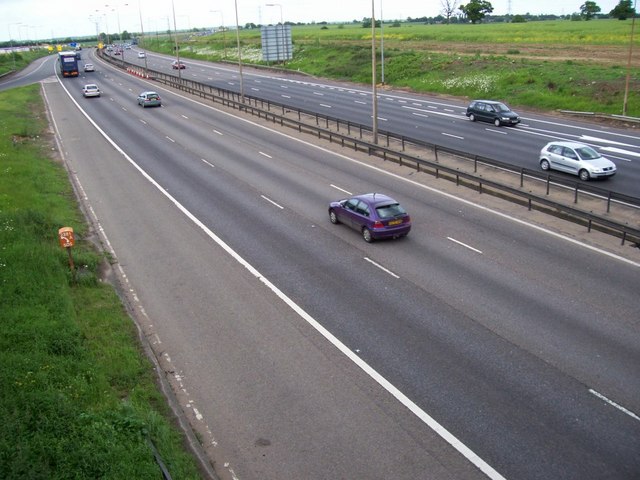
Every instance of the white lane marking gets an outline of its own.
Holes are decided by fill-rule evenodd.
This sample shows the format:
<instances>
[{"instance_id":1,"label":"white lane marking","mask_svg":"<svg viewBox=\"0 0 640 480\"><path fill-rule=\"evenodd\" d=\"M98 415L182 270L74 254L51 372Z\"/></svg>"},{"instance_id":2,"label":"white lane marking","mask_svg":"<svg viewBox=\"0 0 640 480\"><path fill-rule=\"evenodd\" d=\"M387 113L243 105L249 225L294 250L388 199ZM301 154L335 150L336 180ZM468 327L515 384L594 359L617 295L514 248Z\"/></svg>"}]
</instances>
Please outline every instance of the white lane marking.
<instances>
[{"instance_id":1,"label":"white lane marking","mask_svg":"<svg viewBox=\"0 0 640 480\"><path fill-rule=\"evenodd\" d=\"M281 94L281 97L286 98L291 98L291 96L287 95Z\"/></svg>"},{"instance_id":2,"label":"white lane marking","mask_svg":"<svg viewBox=\"0 0 640 480\"><path fill-rule=\"evenodd\" d=\"M261 195L262 198L275 206L280 209L284 209L284 207L278 204L274 201L270 199L264 195Z\"/></svg>"},{"instance_id":3,"label":"white lane marking","mask_svg":"<svg viewBox=\"0 0 640 480\"><path fill-rule=\"evenodd\" d=\"M433 113L431 114L437 115L456 118L458 119L462 116L458 114L453 114L444 112L440 112L432 110L427 110L409 106L405 105L401 108L412 110L416 110L420 112ZM431 108L433 107L428 107Z\"/></svg>"},{"instance_id":4,"label":"white lane marking","mask_svg":"<svg viewBox=\"0 0 640 480\"><path fill-rule=\"evenodd\" d=\"M599 149L606 152L610 152L618 154L624 154L632 156L639 157L640 159L640 153L632 152L627 150L621 149L614 147L603 147ZM620 158L620 160L631 162L631 160L630 159Z\"/></svg>"},{"instance_id":5,"label":"white lane marking","mask_svg":"<svg viewBox=\"0 0 640 480\"><path fill-rule=\"evenodd\" d=\"M223 134L223 133L219 131L214 129L213 132L217 134L222 136Z\"/></svg>"},{"instance_id":6,"label":"white lane marking","mask_svg":"<svg viewBox=\"0 0 640 480\"><path fill-rule=\"evenodd\" d=\"M580 135L579 139L585 142L595 142L604 143L608 144L621 146L625 147L638 148L638 146L606 139L602 138L585 135Z\"/></svg>"},{"instance_id":7,"label":"white lane marking","mask_svg":"<svg viewBox=\"0 0 640 480\"><path fill-rule=\"evenodd\" d=\"M473 251L480 254L484 254L483 253L482 251L472 247L451 237L447 237L447 239L457 244Z\"/></svg>"},{"instance_id":8,"label":"white lane marking","mask_svg":"<svg viewBox=\"0 0 640 480\"><path fill-rule=\"evenodd\" d=\"M444 132L440 133L444 136L446 136L462 140L464 140L464 137L451 134Z\"/></svg>"},{"instance_id":9,"label":"white lane marking","mask_svg":"<svg viewBox=\"0 0 640 480\"><path fill-rule=\"evenodd\" d=\"M365 260L383 271L388 274L397 279L401 278L400 277L391 271L387 269L381 265L367 257L364 257L364 261Z\"/></svg>"},{"instance_id":10,"label":"white lane marking","mask_svg":"<svg viewBox=\"0 0 640 480\"><path fill-rule=\"evenodd\" d=\"M324 96L324 93L320 92L313 92L314 95L323 96Z\"/></svg>"},{"instance_id":11,"label":"white lane marking","mask_svg":"<svg viewBox=\"0 0 640 480\"><path fill-rule=\"evenodd\" d=\"M260 91L260 89L255 87L252 87L251 90L256 91Z\"/></svg>"},{"instance_id":12,"label":"white lane marking","mask_svg":"<svg viewBox=\"0 0 640 480\"><path fill-rule=\"evenodd\" d=\"M152 185L192 222L197 226L230 256L274 293L277 297L330 342L338 350L388 392L425 424L492 480L507 480L432 417L368 364L360 358L328 330L280 290L203 223L144 170L117 144L113 141L81 107L73 98L67 89L63 86L71 99L86 118L115 149ZM489 212L541 231L545 231L556 237L565 239L579 245L586 246L580 242L518 219L476 204L472 202L421 184L418 182L340 154L260 125L249 120L236 117L231 114L186 97L182 97L197 104L233 118L238 121L253 125L257 128L262 128L275 134L311 147L388 176L402 180L419 187ZM613 255L594 247L585 246L590 249L613 256ZM640 266L621 257L615 256L624 261Z\"/></svg>"},{"instance_id":13,"label":"white lane marking","mask_svg":"<svg viewBox=\"0 0 640 480\"><path fill-rule=\"evenodd\" d=\"M208 161L204 159L201 159L204 163L213 168L215 168L215 165L212 164Z\"/></svg>"},{"instance_id":14,"label":"white lane marking","mask_svg":"<svg viewBox=\"0 0 640 480\"><path fill-rule=\"evenodd\" d=\"M502 130L486 128L485 131L497 134L506 135L508 134L508 132L504 130Z\"/></svg>"},{"instance_id":15,"label":"white lane marking","mask_svg":"<svg viewBox=\"0 0 640 480\"><path fill-rule=\"evenodd\" d=\"M625 408L613 401L607 398L607 397L592 389L589 389L589 392L595 396L601 399L607 403L613 406L624 413L628 415L636 420L640 421L640 417L631 411Z\"/></svg>"},{"instance_id":16,"label":"white lane marking","mask_svg":"<svg viewBox=\"0 0 640 480\"><path fill-rule=\"evenodd\" d=\"M288 89L289 87L285 85L280 85L280 87L284 89Z\"/></svg>"},{"instance_id":17,"label":"white lane marking","mask_svg":"<svg viewBox=\"0 0 640 480\"><path fill-rule=\"evenodd\" d=\"M367 103L367 102L356 100L355 99L354 103L363 104L361 105L366 105Z\"/></svg>"},{"instance_id":18,"label":"white lane marking","mask_svg":"<svg viewBox=\"0 0 640 480\"><path fill-rule=\"evenodd\" d=\"M259 151L259 154L264 156L268 158L272 158L273 157L268 154L261 151Z\"/></svg>"},{"instance_id":19,"label":"white lane marking","mask_svg":"<svg viewBox=\"0 0 640 480\"><path fill-rule=\"evenodd\" d=\"M340 191L348 195L352 195L352 193L333 184L330 184L331 187Z\"/></svg>"},{"instance_id":20,"label":"white lane marking","mask_svg":"<svg viewBox=\"0 0 640 480\"><path fill-rule=\"evenodd\" d=\"M424 114L415 112L412 112L412 115L426 118L429 118L429 115Z\"/></svg>"},{"instance_id":21,"label":"white lane marking","mask_svg":"<svg viewBox=\"0 0 640 480\"><path fill-rule=\"evenodd\" d=\"M147 125L147 122L141 119L138 120L145 125Z\"/></svg>"},{"instance_id":22,"label":"white lane marking","mask_svg":"<svg viewBox=\"0 0 640 480\"><path fill-rule=\"evenodd\" d=\"M188 119L189 117L184 115L183 113L181 116L181 117L185 119Z\"/></svg>"},{"instance_id":23,"label":"white lane marking","mask_svg":"<svg viewBox=\"0 0 640 480\"><path fill-rule=\"evenodd\" d=\"M126 112L127 111L126 107L121 107L122 110Z\"/></svg>"},{"instance_id":24,"label":"white lane marking","mask_svg":"<svg viewBox=\"0 0 640 480\"><path fill-rule=\"evenodd\" d=\"M174 142L176 141L171 138L167 136L164 137L173 143L176 143Z\"/></svg>"},{"instance_id":25,"label":"white lane marking","mask_svg":"<svg viewBox=\"0 0 640 480\"><path fill-rule=\"evenodd\" d=\"M332 106L327 104L318 104L321 106L327 108L332 108Z\"/></svg>"}]
</instances>

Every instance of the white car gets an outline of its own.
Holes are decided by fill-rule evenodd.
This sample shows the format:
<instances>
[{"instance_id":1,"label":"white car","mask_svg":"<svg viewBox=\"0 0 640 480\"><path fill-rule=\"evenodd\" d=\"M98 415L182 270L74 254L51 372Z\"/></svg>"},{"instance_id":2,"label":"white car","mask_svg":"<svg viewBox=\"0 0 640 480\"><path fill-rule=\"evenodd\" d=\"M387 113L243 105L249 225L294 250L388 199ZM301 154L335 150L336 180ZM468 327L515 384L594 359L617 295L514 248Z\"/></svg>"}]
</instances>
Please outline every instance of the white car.
<instances>
[{"instance_id":1,"label":"white car","mask_svg":"<svg viewBox=\"0 0 640 480\"><path fill-rule=\"evenodd\" d=\"M85 97L100 97L101 91L100 93L99 87L95 84L87 84L82 89L84 98Z\"/></svg>"},{"instance_id":2,"label":"white car","mask_svg":"<svg viewBox=\"0 0 640 480\"><path fill-rule=\"evenodd\" d=\"M94 65L90 63L86 63L84 66L84 72L94 72L95 70L95 69Z\"/></svg>"},{"instance_id":3,"label":"white car","mask_svg":"<svg viewBox=\"0 0 640 480\"><path fill-rule=\"evenodd\" d=\"M596 150L589 146L581 143L561 141L549 142L541 151L539 159L540 167L544 170L554 169L579 176L581 180L587 181L593 178L606 178L615 175L617 171L616 165L611 161L606 158L601 156Z\"/></svg>"},{"instance_id":4,"label":"white car","mask_svg":"<svg viewBox=\"0 0 640 480\"><path fill-rule=\"evenodd\" d=\"M137 58L145 58L146 56L145 52L138 52L137 56L139 57Z\"/></svg>"}]
</instances>

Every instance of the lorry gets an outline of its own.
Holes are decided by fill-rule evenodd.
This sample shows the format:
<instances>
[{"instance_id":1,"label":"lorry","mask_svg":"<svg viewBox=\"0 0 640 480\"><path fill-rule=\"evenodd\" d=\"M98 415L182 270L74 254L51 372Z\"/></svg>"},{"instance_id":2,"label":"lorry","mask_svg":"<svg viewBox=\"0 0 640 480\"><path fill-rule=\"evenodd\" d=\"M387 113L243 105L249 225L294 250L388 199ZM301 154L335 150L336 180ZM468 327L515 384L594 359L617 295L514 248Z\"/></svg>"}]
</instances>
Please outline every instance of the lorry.
<instances>
[{"instance_id":1,"label":"lorry","mask_svg":"<svg viewBox=\"0 0 640 480\"><path fill-rule=\"evenodd\" d=\"M76 52L72 51L61 51L58 55L59 71L63 77L76 77L79 75L78 60Z\"/></svg>"}]
</instances>

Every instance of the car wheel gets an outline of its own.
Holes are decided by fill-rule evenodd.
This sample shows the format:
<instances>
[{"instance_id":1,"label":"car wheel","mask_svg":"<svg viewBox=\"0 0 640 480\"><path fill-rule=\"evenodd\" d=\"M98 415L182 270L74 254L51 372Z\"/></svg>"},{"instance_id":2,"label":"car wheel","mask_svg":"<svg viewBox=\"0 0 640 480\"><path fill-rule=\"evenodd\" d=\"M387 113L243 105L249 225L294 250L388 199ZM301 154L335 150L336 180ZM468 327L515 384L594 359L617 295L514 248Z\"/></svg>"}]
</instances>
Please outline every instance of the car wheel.
<instances>
[{"instance_id":1,"label":"car wheel","mask_svg":"<svg viewBox=\"0 0 640 480\"><path fill-rule=\"evenodd\" d=\"M496 118L494 121L494 125L497 127L500 127L501 125L501 124L500 120Z\"/></svg>"},{"instance_id":2,"label":"car wheel","mask_svg":"<svg viewBox=\"0 0 640 480\"><path fill-rule=\"evenodd\" d=\"M367 227L363 227L362 232L363 240L364 238L365 242L370 243L374 240L373 239L371 232Z\"/></svg>"},{"instance_id":3,"label":"car wheel","mask_svg":"<svg viewBox=\"0 0 640 480\"><path fill-rule=\"evenodd\" d=\"M476 120L475 116L474 114L470 114L469 116L469 120L473 122L477 121Z\"/></svg>"},{"instance_id":4,"label":"car wheel","mask_svg":"<svg viewBox=\"0 0 640 480\"><path fill-rule=\"evenodd\" d=\"M579 178L583 181L587 181L590 179L590 175L588 171L584 169L583 169L579 171Z\"/></svg>"},{"instance_id":5,"label":"car wheel","mask_svg":"<svg viewBox=\"0 0 640 480\"><path fill-rule=\"evenodd\" d=\"M339 224L340 222L334 210L330 210L329 215L330 220L332 224Z\"/></svg>"},{"instance_id":6,"label":"car wheel","mask_svg":"<svg viewBox=\"0 0 640 480\"><path fill-rule=\"evenodd\" d=\"M547 171L550 169L550 165L548 161L545 159L544 159L540 161L540 166L542 170Z\"/></svg>"}]
</instances>

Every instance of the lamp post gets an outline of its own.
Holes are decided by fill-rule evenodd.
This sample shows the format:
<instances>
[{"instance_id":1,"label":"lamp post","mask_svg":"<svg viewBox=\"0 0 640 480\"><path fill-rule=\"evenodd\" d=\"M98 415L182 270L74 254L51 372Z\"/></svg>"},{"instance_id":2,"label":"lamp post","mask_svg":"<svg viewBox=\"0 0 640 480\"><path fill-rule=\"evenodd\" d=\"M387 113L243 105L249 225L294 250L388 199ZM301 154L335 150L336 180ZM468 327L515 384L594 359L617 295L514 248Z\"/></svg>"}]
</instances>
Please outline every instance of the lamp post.
<instances>
[{"instance_id":1,"label":"lamp post","mask_svg":"<svg viewBox=\"0 0 640 480\"><path fill-rule=\"evenodd\" d=\"M234 0L235 8L236 31L236 35L238 56L239 71L240 83L240 89L241 101L244 105L245 100L244 95L243 80L242 67L241 50L240 43L239 30L238 13L237 0Z\"/></svg>"},{"instance_id":2,"label":"lamp post","mask_svg":"<svg viewBox=\"0 0 640 480\"><path fill-rule=\"evenodd\" d=\"M636 10L637 0L634 0L634 6L632 20L629 49L628 59L627 66L627 73L625 83L625 90L624 95L622 115L626 117L627 111L627 105L629 88L631 67L632 55L633 41L635 25L635 19L637 14Z\"/></svg>"},{"instance_id":3,"label":"lamp post","mask_svg":"<svg viewBox=\"0 0 640 480\"><path fill-rule=\"evenodd\" d=\"M181 79L181 68L179 52L179 48L177 34L177 29L176 20L175 9L174 0L172 0L173 19L174 23L174 29L175 45L176 57L178 74L178 78Z\"/></svg>"},{"instance_id":4,"label":"lamp post","mask_svg":"<svg viewBox=\"0 0 640 480\"><path fill-rule=\"evenodd\" d=\"M266 4L266 6L271 7L279 7L280 11L281 38L282 40L283 63L284 65L286 62L286 60L288 56L287 54L287 50L285 46L285 34L283 18L283 13L281 4L273 3L268 3L270 4Z\"/></svg>"},{"instance_id":5,"label":"lamp post","mask_svg":"<svg viewBox=\"0 0 640 480\"><path fill-rule=\"evenodd\" d=\"M372 13L371 17L372 33L372 93L373 115L372 134L373 132L373 143L378 145L378 118L377 89L376 82L377 78L376 71L376 55L375 32L375 15L374 0L372 0Z\"/></svg>"},{"instance_id":6,"label":"lamp post","mask_svg":"<svg viewBox=\"0 0 640 480\"><path fill-rule=\"evenodd\" d=\"M144 33L142 17L140 0L138 0L139 17L141 34L143 52L145 52L144 59L145 71L145 75L148 75L148 68L146 52L145 45L144 37Z\"/></svg>"},{"instance_id":7,"label":"lamp post","mask_svg":"<svg viewBox=\"0 0 640 480\"><path fill-rule=\"evenodd\" d=\"M384 58L384 26L383 15L382 0L380 0L380 9L381 31L381 84L384 85L385 83L385 74L384 69L385 65Z\"/></svg>"},{"instance_id":8,"label":"lamp post","mask_svg":"<svg viewBox=\"0 0 640 480\"><path fill-rule=\"evenodd\" d=\"M209 12L214 13L220 13L221 19L221 27L223 35L223 50L224 48L223 58L225 59L227 58L226 47L227 49L226 42L226 30L224 22L223 12L220 10L212 10Z\"/></svg>"},{"instance_id":9,"label":"lamp post","mask_svg":"<svg viewBox=\"0 0 640 480\"><path fill-rule=\"evenodd\" d=\"M18 22L14 23L8 24L9 35L10 39L12 55L13 63L13 69L15 72L16 66L16 58L13 41L12 39L11 28L12 25L20 25L21 23L22 22Z\"/></svg>"}]
</instances>

